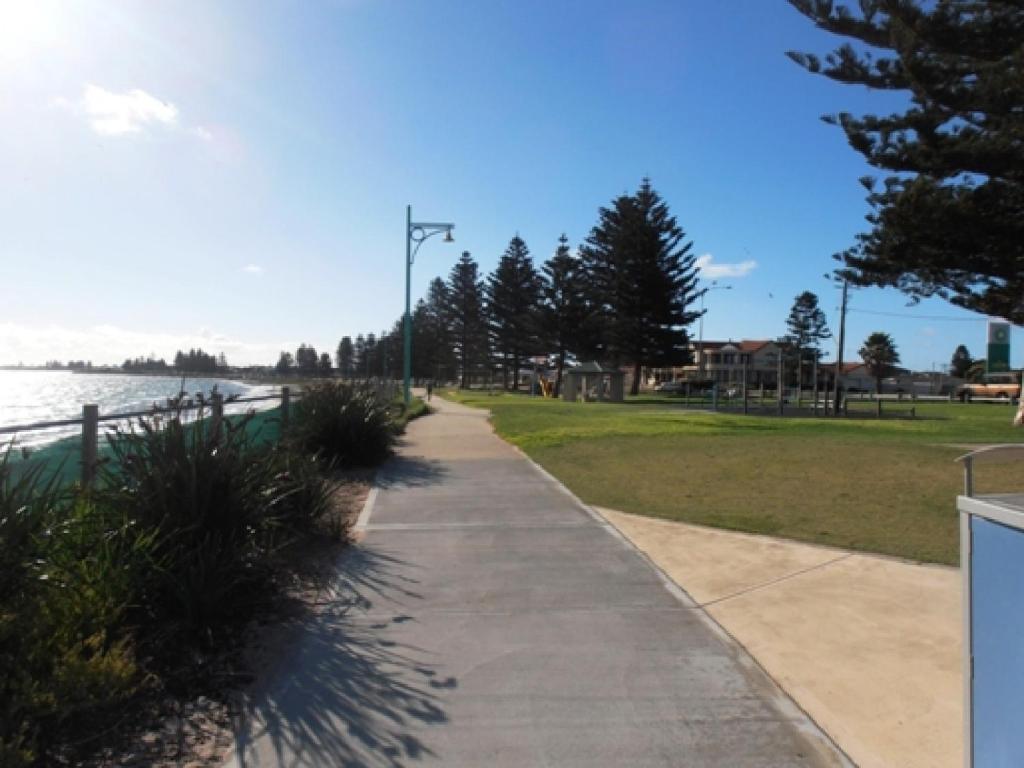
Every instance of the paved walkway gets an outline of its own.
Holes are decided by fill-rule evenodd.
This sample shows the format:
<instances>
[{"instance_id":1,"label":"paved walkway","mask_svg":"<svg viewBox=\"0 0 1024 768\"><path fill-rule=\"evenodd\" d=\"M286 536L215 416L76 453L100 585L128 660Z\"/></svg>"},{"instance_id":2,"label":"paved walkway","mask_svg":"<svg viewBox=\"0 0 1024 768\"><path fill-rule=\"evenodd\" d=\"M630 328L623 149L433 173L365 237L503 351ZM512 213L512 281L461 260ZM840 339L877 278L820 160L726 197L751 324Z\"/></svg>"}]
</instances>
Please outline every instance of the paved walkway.
<instances>
[{"instance_id":1,"label":"paved walkway","mask_svg":"<svg viewBox=\"0 0 1024 768\"><path fill-rule=\"evenodd\" d=\"M362 542L343 557L338 603L303 632L254 704L237 737L236 766L634 766L820 766L845 764L834 748L747 655L613 529L491 432L484 412L435 400L439 413L411 423L405 446L382 473Z\"/></svg>"},{"instance_id":2,"label":"paved walkway","mask_svg":"<svg viewBox=\"0 0 1024 768\"><path fill-rule=\"evenodd\" d=\"M597 510L675 580L763 665L770 673L861 768L955 768L962 765L962 641L961 572L955 567L916 564L892 558L692 525L601 509Z\"/></svg>"}]
</instances>

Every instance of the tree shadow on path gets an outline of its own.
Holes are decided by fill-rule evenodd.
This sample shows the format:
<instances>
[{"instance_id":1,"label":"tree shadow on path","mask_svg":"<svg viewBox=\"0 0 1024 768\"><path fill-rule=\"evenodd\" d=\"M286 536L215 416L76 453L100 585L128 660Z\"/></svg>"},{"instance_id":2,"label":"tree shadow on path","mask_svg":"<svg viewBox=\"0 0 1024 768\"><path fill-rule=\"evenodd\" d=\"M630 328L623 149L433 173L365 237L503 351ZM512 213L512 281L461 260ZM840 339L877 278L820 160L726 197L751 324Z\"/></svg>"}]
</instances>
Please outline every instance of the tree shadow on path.
<instances>
[{"instance_id":1,"label":"tree shadow on path","mask_svg":"<svg viewBox=\"0 0 1024 768\"><path fill-rule=\"evenodd\" d=\"M336 598L297 633L294 645L264 690L257 691L247 704L236 732L234 765L244 768L262 766L379 766L399 768L437 754L420 738L423 730L449 720L438 700L437 691L458 687L455 678L442 679L431 664L431 652L395 640L403 624L415 620L407 610L420 598L412 565L382 552L356 547L340 563Z\"/></svg>"},{"instance_id":2,"label":"tree shadow on path","mask_svg":"<svg viewBox=\"0 0 1024 768\"><path fill-rule=\"evenodd\" d=\"M403 455L395 455L379 471L374 484L379 488L383 490L405 487L424 487L442 484L450 473L443 462L415 456Z\"/></svg>"}]
</instances>

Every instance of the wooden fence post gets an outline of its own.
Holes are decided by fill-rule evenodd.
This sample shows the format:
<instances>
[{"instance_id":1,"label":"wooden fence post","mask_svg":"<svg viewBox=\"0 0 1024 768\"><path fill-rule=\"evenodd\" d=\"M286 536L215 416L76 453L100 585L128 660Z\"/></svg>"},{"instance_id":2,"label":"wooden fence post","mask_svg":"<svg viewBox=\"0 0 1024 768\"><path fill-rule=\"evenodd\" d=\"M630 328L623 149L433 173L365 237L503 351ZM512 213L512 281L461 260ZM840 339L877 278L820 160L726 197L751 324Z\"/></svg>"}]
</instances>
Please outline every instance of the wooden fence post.
<instances>
[{"instance_id":1,"label":"wooden fence post","mask_svg":"<svg viewBox=\"0 0 1024 768\"><path fill-rule=\"evenodd\" d=\"M880 393L879 395L876 395L876 416L881 419L882 416L882 401Z\"/></svg>"},{"instance_id":2,"label":"wooden fence post","mask_svg":"<svg viewBox=\"0 0 1024 768\"><path fill-rule=\"evenodd\" d=\"M99 410L97 404L87 404L83 406L82 423L81 470L81 482L83 487L90 487L95 479L98 449L98 424Z\"/></svg>"},{"instance_id":3,"label":"wooden fence post","mask_svg":"<svg viewBox=\"0 0 1024 768\"><path fill-rule=\"evenodd\" d=\"M221 436L224 408L224 402L223 395L218 392L212 393L211 404L211 433L213 441L219 442Z\"/></svg>"}]
</instances>

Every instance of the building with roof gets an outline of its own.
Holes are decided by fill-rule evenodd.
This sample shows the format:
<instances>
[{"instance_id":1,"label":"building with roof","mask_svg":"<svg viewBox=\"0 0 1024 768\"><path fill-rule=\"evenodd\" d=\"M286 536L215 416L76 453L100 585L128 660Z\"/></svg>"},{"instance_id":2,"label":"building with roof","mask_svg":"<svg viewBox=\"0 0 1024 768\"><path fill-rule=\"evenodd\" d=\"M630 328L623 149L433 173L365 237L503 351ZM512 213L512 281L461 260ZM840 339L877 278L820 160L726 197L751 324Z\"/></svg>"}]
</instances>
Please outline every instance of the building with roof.
<instances>
[{"instance_id":1,"label":"building with roof","mask_svg":"<svg viewBox=\"0 0 1024 768\"><path fill-rule=\"evenodd\" d=\"M777 378L780 346L773 340L744 340L737 341L691 341L689 345L692 361L689 365L651 370L653 383L677 380L696 382L713 382L723 386L742 383L744 367L746 367L748 387L756 388L762 386L774 389Z\"/></svg>"},{"instance_id":2,"label":"building with roof","mask_svg":"<svg viewBox=\"0 0 1024 768\"><path fill-rule=\"evenodd\" d=\"M624 386L625 372L620 368L604 366L596 362L585 362L568 369L563 372L562 399L571 402L579 400L605 400L620 403L624 398Z\"/></svg>"}]
</instances>

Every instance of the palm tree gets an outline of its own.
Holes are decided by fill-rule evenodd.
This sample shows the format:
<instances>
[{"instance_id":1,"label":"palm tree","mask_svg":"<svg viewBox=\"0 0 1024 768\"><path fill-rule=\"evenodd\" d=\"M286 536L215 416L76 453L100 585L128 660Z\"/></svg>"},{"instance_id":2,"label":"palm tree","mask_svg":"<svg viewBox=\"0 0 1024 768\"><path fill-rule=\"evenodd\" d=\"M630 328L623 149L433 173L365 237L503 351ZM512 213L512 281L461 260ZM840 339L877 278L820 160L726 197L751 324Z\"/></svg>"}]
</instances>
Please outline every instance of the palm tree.
<instances>
[{"instance_id":1,"label":"palm tree","mask_svg":"<svg viewBox=\"0 0 1024 768\"><path fill-rule=\"evenodd\" d=\"M901 361L895 343L889 334L882 332L873 332L865 341L858 353L876 382L876 393L881 394L881 380L891 369L895 365Z\"/></svg>"}]
</instances>

